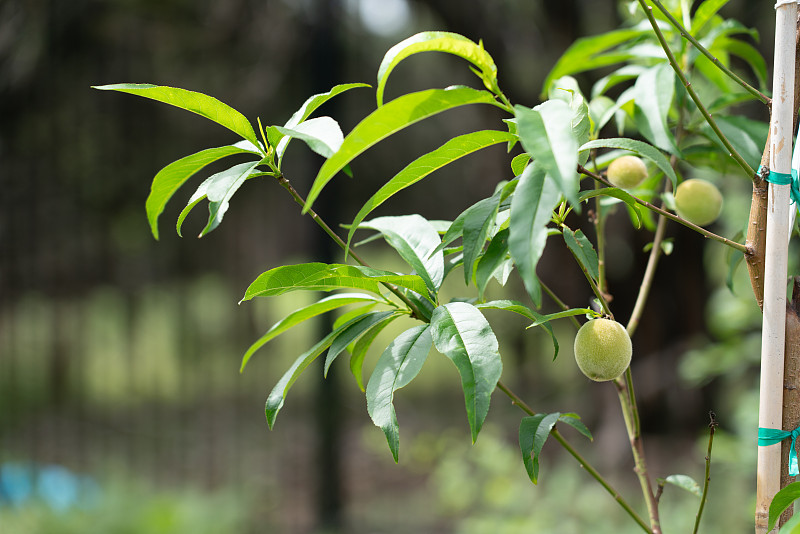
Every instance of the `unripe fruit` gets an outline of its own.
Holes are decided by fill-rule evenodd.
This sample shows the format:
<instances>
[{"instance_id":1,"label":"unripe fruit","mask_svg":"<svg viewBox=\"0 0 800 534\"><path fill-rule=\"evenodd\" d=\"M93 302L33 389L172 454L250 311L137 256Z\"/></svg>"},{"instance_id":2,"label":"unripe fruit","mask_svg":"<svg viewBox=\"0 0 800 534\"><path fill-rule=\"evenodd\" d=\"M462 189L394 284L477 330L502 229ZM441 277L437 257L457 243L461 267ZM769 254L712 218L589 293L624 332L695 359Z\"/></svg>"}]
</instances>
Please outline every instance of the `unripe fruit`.
<instances>
[{"instance_id":1,"label":"unripe fruit","mask_svg":"<svg viewBox=\"0 0 800 534\"><path fill-rule=\"evenodd\" d=\"M710 182L700 179L691 179L683 182L678 186L674 196L676 209L679 216L699 226L707 225L715 221L721 213L723 198L717 187Z\"/></svg>"},{"instance_id":2,"label":"unripe fruit","mask_svg":"<svg viewBox=\"0 0 800 534\"><path fill-rule=\"evenodd\" d=\"M575 338L574 349L575 358L579 368L587 377L595 381L605 381L612 380L618 377L626 370L630 363L632 355L632 345L631 340L626 330L621 324L609 319L598 318L585 323L579 330Z\"/></svg>"},{"instance_id":3,"label":"unripe fruit","mask_svg":"<svg viewBox=\"0 0 800 534\"><path fill-rule=\"evenodd\" d=\"M645 163L638 157L627 155L612 161L608 168L607 173L608 180L616 187L627 189L633 188L638 186L647 178L648 174Z\"/></svg>"}]
</instances>

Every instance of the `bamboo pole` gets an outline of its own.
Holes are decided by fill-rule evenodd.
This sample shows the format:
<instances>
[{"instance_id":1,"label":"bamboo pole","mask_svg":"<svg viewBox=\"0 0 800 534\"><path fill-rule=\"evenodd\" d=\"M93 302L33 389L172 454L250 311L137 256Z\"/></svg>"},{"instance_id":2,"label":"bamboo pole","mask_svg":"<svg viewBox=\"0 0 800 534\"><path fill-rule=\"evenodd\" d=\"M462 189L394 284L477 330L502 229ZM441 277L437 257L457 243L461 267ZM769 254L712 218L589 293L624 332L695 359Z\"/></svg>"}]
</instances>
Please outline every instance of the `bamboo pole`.
<instances>
[{"instance_id":1,"label":"bamboo pole","mask_svg":"<svg viewBox=\"0 0 800 534\"><path fill-rule=\"evenodd\" d=\"M767 212L766 250L764 284L764 312L763 316L759 416L759 428L782 429L783 362L785 337L788 223L789 219L789 186L770 183ZM796 0L779 0L776 6L776 23L771 130L770 171L783 174L791 174L793 100L797 4ZM780 488L781 448L774 445L758 446L757 473L757 499L755 519L755 534L767 534L769 503Z\"/></svg>"}]
</instances>

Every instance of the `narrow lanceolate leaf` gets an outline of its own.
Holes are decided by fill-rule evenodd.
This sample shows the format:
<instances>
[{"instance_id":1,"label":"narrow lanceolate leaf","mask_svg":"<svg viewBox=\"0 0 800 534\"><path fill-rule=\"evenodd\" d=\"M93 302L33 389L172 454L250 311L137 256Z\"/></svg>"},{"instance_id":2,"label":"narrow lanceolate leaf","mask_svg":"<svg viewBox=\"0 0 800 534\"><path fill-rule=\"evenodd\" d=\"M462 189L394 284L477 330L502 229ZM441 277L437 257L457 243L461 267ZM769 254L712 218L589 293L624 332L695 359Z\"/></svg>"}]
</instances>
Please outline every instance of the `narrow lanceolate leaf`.
<instances>
[{"instance_id":1,"label":"narrow lanceolate leaf","mask_svg":"<svg viewBox=\"0 0 800 534\"><path fill-rule=\"evenodd\" d=\"M299 323L346 305L365 302L380 302L380 299L368 294L352 293L342 293L329 296L319 301L294 311L276 323L260 338L249 347L243 357L240 372L244 370L245 366L254 353L270 341Z\"/></svg>"},{"instance_id":2,"label":"narrow lanceolate leaf","mask_svg":"<svg viewBox=\"0 0 800 534\"><path fill-rule=\"evenodd\" d=\"M453 87L446 89L432 89L404 95L380 107L361 121L345 138L340 149L323 164L315 179L306 201L305 212L312 206L314 201L330 179L360 154L378 142L410 125L449 109L469 104L498 104L490 92L463 87Z\"/></svg>"},{"instance_id":3,"label":"narrow lanceolate leaf","mask_svg":"<svg viewBox=\"0 0 800 534\"><path fill-rule=\"evenodd\" d=\"M265 407L265 413L268 425L271 429L274 425L275 420L279 411L282 407L289 390L293 384L306 368L321 354L325 351L340 334L358 319L354 319L336 328L310 349L298 357L289 369L284 374L268 396Z\"/></svg>"},{"instance_id":4,"label":"narrow lanceolate leaf","mask_svg":"<svg viewBox=\"0 0 800 534\"><path fill-rule=\"evenodd\" d=\"M554 348L554 353L553 360L557 357L559 350L559 345L555 334L552 327L547 319L547 316L543 316L518 301L508 300L498 300L476 305L481 310L487 309L504 310L519 314L527 318L539 326L541 326L547 331L551 338Z\"/></svg>"},{"instance_id":5,"label":"narrow lanceolate leaf","mask_svg":"<svg viewBox=\"0 0 800 534\"><path fill-rule=\"evenodd\" d=\"M261 274L247 289L242 302L260 296L274 296L297 290L329 291L340 288L356 288L380 294L380 283L387 283L411 289L422 294L427 292L425 282L417 275L398 275L394 273L365 267L340 264L306 263L302 264L280 266Z\"/></svg>"},{"instance_id":6,"label":"narrow lanceolate leaf","mask_svg":"<svg viewBox=\"0 0 800 534\"><path fill-rule=\"evenodd\" d=\"M434 253L441 240L437 231L428 221L419 215L410 215L394 217L381 217L361 224L361 228L373 229L379 231L385 239L414 270L425 282L431 293L436 294L440 288L444 275L444 255L441 251Z\"/></svg>"},{"instance_id":7,"label":"narrow lanceolate leaf","mask_svg":"<svg viewBox=\"0 0 800 534\"><path fill-rule=\"evenodd\" d=\"M180 159L171 163L159 171L154 178L151 186L151 190L146 202L146 213L154 238L159 239L157 222L167 203L176 191L190 178L197 172L211 163L228 156L245 153L254 153L260 155L258 150L251 142L243 141L232 145L207 149Z\"/></svg>"},{"instance_id":8,"label":"narrow lanceolate leaf","mask_svg":"<svg viewBox=\"0 0 800 534\"><path fill-rule=\"evenodd\" d=\"M259 144L252 125L241 113L215 98L201 93L178 88L145 84L113 84L93 87L100 90L112 90L131 94L159 101L195 113L215 122L229 129L255 145Z\"/></svg>"},{"instance_id":9,"label":"narrow lanceolate leaf","mask_svg":"<svg viewBox=\"0 0 800 534\"><path fill-rule=\"evenodd\" d=\"M506 261L508 254L508 240L509 230L505 229L495 234L485 252L478 262L475 271L475 279L481 301L489 281L495 273Z\"/></svg>"},{"instance_id":10,"label":"narrow lanceolate leaf","mask_svg":"<svg viewBox=\"0 0 800 534\"><path fill-rule=\"evenodd\" d=\"M551 221L552 212L560 197L553 181L545 179L545 172L537 163L528 167L520 178L520 182L512 199L509 232L509 251L527 291L538 308L541 304L541 289L536 272L536 267L544 249L547 237L547 224Z\"/></svg>"},{"instance_id":11,"label":"narrow lanceolate leaf","mask_svg":"<svg viewBox=\"0 0 800 534\"><path fill-rule=\"evenodd\" d=\"M452 360L459 372L465 397L466 410L474 443L488 412L491 396L502 373L502 366L497 339L489 324L478 309L469 303L461 302L453 302L436 308L431 319L431 327L434 343L438 351Z\"/></svg>"},{"instance_id":12,"label":"narrow lanceolate leaf","mask_svg":"<svg viewBox=\"0 0 800 534\"><path fill-rule=\"evenodd\" d=\"M470 207L465 213L462 235L463 251L463 261L465 284L469 285L473 277L474 266L476 261L482 252L492 226L496 217L502 190L496 193L491 197L483 200Z\"/></svg>"},{"instance_id":13,"label":"narrow lanceolate leaf","mask_svg":"<svg viewBox=\"0 0 800 534\"><path fill-rule=\"evenodd\" d=\"M333 341L329 349L324 366L324 376L326 376L331 365L336 358L340 354L352 343L371 328L396 313L395 311L381 311L379 312L370 312L355 318L350 322L349 326L343 329L340 333Z\"/></svg>"},{"instance_id":14,"label":"narrow lanceolate leaf","mask_svg":"<svg viewBox=\"0 0 800 534\"><path fill-rule=\"evenodd\" d=\"M579 201L583 202L591 198L598 196L607 196L616 198L622 201L633 211L636 216L636 223L635 225L637 229L641 228L643 221L640 210L635 198L629 193L620 188L612 187L596 189L587 191L580 196Z\"/></svg>"},{"instance_id":15,"label":"narrow lanceolate leaf","mask_svg":"<svg viewBox=\"0 0 800 534\"><path fill-rule=\"evenodd\" d=\"M519 433L519 443L524 465L531 481L536 485L538 481L539 465L539 457L544 444L549 436L552 429L558 420L560 415L558 412L549 414L537 414L533 416L523 418L520 424Z\"/></svg>"},{"instance_id":16,"label":"narrow lanceolate leaf","mask_svg":"<svg viewBox=\"0 0 800 534\"><path fill-rule=\"evenodd\" d=\"M678 474L674 475L670 475L664 479L664 482L683 489L696 496L701 497L702 495L702 489L698 483L691 477L687 475Z\"/></svg>"},{"instance_id":17,"label":"narrow lanceolate leaf","mask_svg":"<svg viewBox=\"0 0 800 534\"><path fill-rule=\"evenodd\" d=\"M329 100L342 93L354 88L367 88L371 85L363 83L349 83L334 86L330 91L314 95L308 98L304 103L291 117L284 126L286 128L294 128L308 118L316 109Z\"/></svg>"},{"instance_id":18,"label":"narrow lanceolate leaf","mask_svg":"<svg viewBox=\"0 0 800 534\"><path fill-rule=\"evenodd\" d=\"M634 28L607 32L597 36L582 38L575 41L559 59L545 79L542 94L547 94L554 80L563 76L577 73L624 61L635 55L629 52L612 50L617 46L631 41L651 31L649 27L641 26Z\"/></svg>"},{"instance_id":19,"label":"narrow lanceolate leaf","mask_svg":"<svg viewBox=\"0 0 800 534\"><path fill-rule=\"evenodd\" d=\"M319 117L302 122L292 128L282 127L274 127L287 138L295 138L300 139L306 143L312 150L323 157L328 158L340 148L343 141L343 134L337 122L333 119L329 117ZM280 158L284 153L279 150L278 155Z\"/></svg>"},{"instance_id":20,"label":"narrow lanceolate leaf","mask_svg":"<svg viewBox=\"0 0 800 534\"><path fill-rule=\"evenodd\" d=\"M356 216L350 228L347 241L349 246L353 234L363 220L375 209L398 192L416 183L435 171L467 155L492 145L508 142L517 137L507 132L488 130L484 130L459 136L451 139L435 150L418 158L409 164L385 184L365 203Z\"/></svg>"},{"instance_id":21,"label":"narrow lanceolate leaf","mask_svg":"<svg viewBox=\"0 0 800 534\"><path fill-rule=\"evenodd\" d=\"M798 499L800 499L800 481L789 484L778 492L774 497L769 508L769 518L768 531L771 532L782 513Z\"/></svg>"},{"instance_id":22,"label":"narrow lanceolate leaf","mask_svg":"<svg viewBox=\"0 0 800 534\"><path fill-rule=\"evenodd\" d=\"M430 31L419 33L406 39L394 46L385 54L378 71L377 100L378 106L383 105L383 94L388 77L392 70L403 60L414 54L431 51L449 53L463 58L470 62L480 71L482 80L488 89L493 89L496 85L497 68L491 56L486 52L482 46L459 34L449 32Z\"/></svg>"},{"instance_id":23,"label":"narrow lanceolate leaf","mask_svg":"<svg viewBox=\"0 0 800 534\"><path fill-rule=\"evenodd\" d=\"M364 360L370 347L380 333L393 321L400 316L394 313L393 315L374 325L359 338L353 345L351 351L351 356L349 364L351 372L356 380L358 386L361 391L365 391L362 368Z\"/></svg>"},{"instance_id":24,"label":"narrow lanceolate leaf","mask_svg":"<svg viewBox=\"0 0 800 534\"><path fill-rule=\"evenodd\" d=\"M579 150L582 152L595 148L611 148L628 150L652 161L669 178L673 185L673 189L677 187L677 177L668 160L662 153L652 146L641 141L625 138L610 138L591 141L582 145Z\"/></svg>"},{"instance_id":25,"label":"narrow lanceolate leaf","mask_svg":"<svg viewBox=\"0 0 800 534\"><path fill-rule=\"evenodd\" d=\"M581 230L577 230L574 232L568 228L564 228L563 233L564 239L567 245L579 263L595 281L599 276L599 267L598 256L591 243Z\"/></svg>"},{"instance_id":26,"label":"narrow lanceolate leaf","mask_svg":"<svg viewBox=\"0 0 800 534\"><path fill-rule=\"evenodd\" d=\"M579 181L576 168L578 163L578 141L572 128L573 111L568 104L561 100L549 100L532 109L516 105L515 110L519 138L526 151L548 175L552 177L564 195L576 211L581 211L578 199Z\"/></svg>"},{"instance_id":27,"label":"narrow lanceolate leaf","mask_svg":"<svg viewBox=\"0 0 800 534\"><path fill-rule=\"evenodd\" d=\"M706 0L698 7L692 20L691 33L696 37L704 30L706 25L709 21L718 11L722 7L730 0Z\"/></svg>"},{"instance_id":28,"label":"narrow lanceolate leaf","mask_svg":"<svg viewBox=\"0 0 800 534\"><path fill-rule=\"evenodd\" d=\"M209 215L207 224L198 237L202 237L212 231L221 223L226 212L231 198L246 180L257 174L256 168L260 161L256 161L236 165L224 171L215 174L206 179L197 189L180 215L176 227L178 235L181 235L182 224L189 212L202 200L206 198L209 200Z\"/></svg>"},{"instance_id":29,"label":"narrow lanceolate leaf","mask_svg":"<svg viewBox=\"0 0 800 534\"><path fill-rule=\"evenodd\" d=\"M393 405L394 392L410 383L418 374L427 358L432 345L431 326L421 325L412 328L401 334L387 347L379 359L367 385L366 394L368 412L374 423L383 430L395 461L398 462L399 438L399 427Z\"/></svg>"},{"instance_id":30,"label":"narrow lanceolate leaf","mask_svg":"<svg viewBox=\"0 0 800 534\"><path fill-rule=\"evenodd\" d=\"M636 107L634 117L637 127L644 137L663 150L676 155L680 154L674 138L667 124L667 116L671 106L675 90L675 74L669 64L661 63L647 70L637 78L634 87Z\"/></svg>"}]
</instances>

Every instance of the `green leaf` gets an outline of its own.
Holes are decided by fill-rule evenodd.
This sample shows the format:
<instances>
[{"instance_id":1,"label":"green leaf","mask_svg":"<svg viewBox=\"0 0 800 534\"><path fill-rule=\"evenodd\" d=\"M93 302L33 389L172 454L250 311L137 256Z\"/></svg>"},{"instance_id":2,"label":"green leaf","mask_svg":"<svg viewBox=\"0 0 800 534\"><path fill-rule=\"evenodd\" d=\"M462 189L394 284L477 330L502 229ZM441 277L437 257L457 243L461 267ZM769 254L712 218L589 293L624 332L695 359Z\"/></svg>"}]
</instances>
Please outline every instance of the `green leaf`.
<instances>
[{"instance_id":1,"label":"green leaf","mask_svg":"<svg viewBox=\"0 0 800 534\"><path fill-rule=\"evenodd\" d=\"M180 159L171 163L159 171L154 178L151 186L151 190L146 202L146 213L154 237L158 240L159 236L157 222L167 203L176 191L192 176L200 170L215 161L231 155L246 153L254 153L260 155L258 150L251 142L243 141L232 145L207 149Z\"/></svg>"},{"instance_id":2,"label":"green leaf","mask_svg":"<svg viewBox=\"0 0 800 534\"><path fill-rule=\"evenodd\" d=\"M265 414L269 428L272 429L278 413L282 407L289 390L293 384L306 368L321 354L325 351L340 334L358 319L358 317L336 328L327 335L310 349L298 357L292 365L284 374L268 396L265 407Z\"/></svg>"},{"instance_id":3,"label":"green leaf","mask_svg":"<svg viewBox=\"0 0 800 534\"><path fill-rule=\"evenodd\" d=\"M780 534L800 534L800 514L794 514L780 529Z\"/></svg>"},{"instance_id":4,"label":"green leaf","mask_svg":"<svg viewBox=\"0 0 800 534\"><path fill-rule=\"evenodd\" d=\"M669 178L673 185L673 189L677 187L677 177L668 160L662 153L650 145L641 141L625 138L611 138L607 139L600 139L588 142L581 146L579 150L582 152L595 148L607 148L624 149L635 153L640 156L651 160Z\"/></svg>"},{"instance_id":5,"label":"green leaf","mask_svg":"<svg viewBox=\"0 0 800 534\"><path fill-rule=\"evenodd\" d=\"M209 215L207 224L201 232L198 237L202 237L215 229L221 223L228 208L230 200L243 183L257 173L256 168L262 161L257 161L239 164L219 173L214 174L202 182L190 199L186 207L179 216L177 227L178 235L181 235L181 226L190 210L206 197L209 201Z\"/></svg>"},{"instance_id":6,"label":"green leaf","mask_svg":"<svg viewBox=\"0 0 800 534\"><path fill-rule=\"evenodd\" d=\"M592 100L603 95L611 88L622 82L635 78L642 74L647 69L640 65L624 65L612 73L600 79L594 83L591 94Z\"/></svg>"},{"instance_id":7,"label":"green leaf","mask_svg":"<svg viewBox=\"0 0 800 534\"><path fill-rule=\"evenodd\" d=\"M722 38L719 44L722 48L726 50L731 54L738 56L744 60L751 68L756 75L760 86L763 88L766 84L767 76L767 66L764 58L758 50L750 44L738 39Z\"/></svg>"},{"instance_id":8,"label":"green leaf","mask_svg":"<svg viewBox=\"0 0 800 534\"><path fill-rule=\"evenodd\" d=\"M783 512L791 506L794 501L800 498L800 481L789 484L782 489L774 496L769 508L769 517L768 532L772 530Z\"/></svg>"},{"instance_id":9,"label":"green leaf","mask_svg":"<svg viewBox=\"0 0 800 534\"><path fill-rule=\"evenodd\" d=\"M293 128L281 127L274 127L281 133L285 135L284 139L293 138L301 139L316 153L326 158L330 157L340 148L343 141L343 134L337 122L333 119L329 117L319 117L302 122ZM279 151L279 158L284 154Z\"/></svg>"},{"instance_id":10,"label":"green leaf","mask_svg":"<svg viewBox=\"0 0 800 534\"><path fill-rule=\"evenodd\" d=\"M543 87L542 94L547 94L554 80L564 76L586 71L620 62L635 57L634 53L622 51L608 52L613 48L621 44L630 42L639 37L650 33L649 27L641 26L639 27L608 32L595 36L582 38L575 41L558 60L546 78Z\"/></svg>"},{"instance_id":11,"label":"green leaf","mask_svg":"<svg viewBox=\"0 0 800 534\"><path fill-rule=\"evenodd\" d=\"M352 343L368 330L398 312L395 311L382 311L378 312L370 312L357 317L347 323L350 324L340 332L332 342L328 352L324 366L324 376L327 377L328 370L335 359L342 352Z\"/></svg>"},{"instance_id":12,"label":"green leaf","mask_svg":"<svg viewBox=\"0 0 800 534\"><path fill-rule=\"evenodd\" d=\"M444 272L444 256L442 252L433 253L441 242L438 232L428 221L419 215L410 215L394 217L381 217L361 224L359 228L366 228L379 231L385 239L414 270L425 282L431 293L436 294L443 280Z\"/></svg>"},{"instance_id":13,"label":"green leaf","mask_svg":"<svg viewBox=\"0 0 800 534\"><path fill-rule=\"evenodd\" d=\"M464 87L453 87L446 89L432 89L404 95L380 107L365 118L346 136L340 149L323 164L317 175L307 198L303 213L307 212L321 191L331 178L360 154L378 142L410 125L447 110L464 105L481 103L498 105L491 93Z\"/></svg>"},{"instance_id":14,"label":"green leaf","mask_svg":"<svg viewBox=\"0 0 800 534\"><path fill-rule=\"evenodd\" d=\"M502 372L502 366L497 339L489 324L477 308L467 302L451 302L435 309L430 323L434 343L438 351L452 360L459 372L465 397L467 415L474 444L488 411L491 397Z\"/></svg>"},{"instance_id":15,"label":"green leaf","mask_svg":"<svg viewBox=\"0 0 800 534\"><path fill-rule=\"evenodd\" d=\"M480 71L480 76L488 90L496 89L496 80L497 68L492 58L484 49L482 45L478 44L463 36L455 33L436 31L428 31L419 33L406 39L392 47L385 55L378 70L376 95L378 107L383 105L383 95L387 79L392 70L403 60L414 54L431 51L449 53L460 57L470 62Z\"/></svg>"},{"instance_id":16,"label":"green leaf","mask_svg":"<svg viewBox=\"0 0 800 534\"><path fill-rule=\"evenodd\" d=\"M147 84L111 84L113 85L94 86L94 89L119 91L159 101L195 113L215 122L229 129L257 146L258 142L255 132L251 124L241 113L213 97L200 93L177 88Z\"/></svg>"},{"instance_id":17,"label":"green leaf","mask_svg":"<svg viewBox=\"0 0 800 534\"><path fill-rule=\"evenodd\" d=\"M375 425L383 430L395 461L398 462L399 438L399 427L393 405L394 392L410 383L420 371L430 351L432 345L431 326L421 325L412 328L399 335L385 350L379 359L367 385L366 394L368 412Z\"/></svg>"},{"instance_id":18,"label":"green leaf","mask_svg":"<svg viewBox=\"0 0 800 534\"><path fill-rule=\"evenodd\" d=\"M636 217L636 223L635 225L637 229L641 228L643 221L639 207L634 197L629 193L619 188L613 187L605 188L590 190L580 196L579 201L583 202L591 198L598 196L607 196L616 198L624 202L634 213Z\"/></svg>"},{"instance_id":19,"label":"green leaf","mask_svg":"<svg viewBox=\"0 0 800 534\"><path fill-rule=\"evenodd\" d=\"M637 127L644 137L661 149L679 156L680 152L673 136L667 125L667 118L675 92L675 75L670 65L665 63L661 63L647 70L638 77L634 85L635 101L636 106L634 116Z\"/></svg>"},{"instance_id":20,"label":"green leaf","mask_svg":"<svg viewBox=\"0 0 800 534\"><path fill-rule=\"evenodd\" d=\"M380 332L392 322L400 316L396 314L394 314L374 325L361 336L353 345L351 351L351 356L349 364L351 372L356 380L358 386L361 391L365 391L362 373L363 363L370 347Z\"/></svg>"},{"instance_id":21,"label":"green leaf","mask_svg":"<svg viewBox=\"0 0 800 534\"><path fill-rule=\"evenodd\" d=\"M553 428L558 420L560 413L556 412L551 414L537 414L533 416L523 418L520 424L519 433L519 442L524 464L529 477L534 484L538 483L539 461L540 453Z\"/></svg>"},{"instance_id":22,"label":"green leaf","mask_svg":"<svg viewBox=\"0 0 800 534\"><path fill-rule=\"evenodd\" d=\"M294 311L276 323L260 338L249 347L243 357L240 372L242 372L251 357L257 350L276 337L298 324L312 318L340 307L361 302L381 302L375 297L367 294L351 293L342 293L329 296L317 302Z\"/></svg>"},{"instance_id":23,"label":"green leaf","mask_svg":"<svg viewBox=\"0 0 800 534\"><path fill-rule=\"evenodd\" d=\"M551 325L548 324L546 317L539 314L520 302L511 300L498 300L476 305L476 307L481 310L488 309L503 310L513 312L523 316L541 326L547 331L551 338L554 348L554 353L553 360L557 357L559 350L559 345L555 334Z\"/></svg>"},{"instance_id":24,"label":"green leaf","mask_svg":"<svg viewBox=\"0 0 800 534\"><path fill-rule=\"evenodd\" d=\"M494 274L504 263L508 254L508 242L509 230L505 229L495 234L485 252L478 262L475 273L476 285L479 291L479 296L482 301L484 293L489 281Z\"/></svg>"},{"instance_id":25,"label":"green leaf","mask_svg":"<svg viewBox=\"0 0 800 534\"><path fill-rule=\"evenodd\" d=\"M388 283L411 289L422 294L426 292L426 286L421 277L414 275L399 275L395 273L358 266L339 264L305 263L303 264L279 266L263 273L249 286L241 302L260 296L274 296L297 290L328 291L340 288L352 288L365 290L380 294L380 283Z\"/></svg>"},{"instance_id":26,"label":"green leaf","mask_svg":"<svg viewBox=\"0 0 800 534\"><path fill-rule=\"evenodd\" d=\"M691 477L687 475L677 474L675 475L671 475L665 478L664 482L683 489L692 494L698 497L702 497L702 489L698 483Z\"/></svg>"},{"instance_id":27,"label":"green leaf","mask_svg":"<svg viewBox=\"0 0 800 534\"><path fill-rule=\"evenodd\" d=\"M577 200L578 187L579 181L576 169L578 164L578 143L572 128L573 111L568 104L560 100L549 100L531 110L521 106L515 107L519 138L524 148L547 174L552 177L564 195L576 211L580 213L580 205Z\"/></svg>"},{"instance_id":28,"label":"green leaf","mask_svg":"<svg viewBox=\"0 0 800 534\"><path fill-rule=\"evenodd\" d=\"M531 157L528 153L523 153L519 154L512 159L511 166L512 171L515 176L520 176L531 159Z\"/></svg>"},{"instance_id":29,"label":"green leaf","mask_svg":"<svg viewBox=\"0 0 800 534\"><path fill-rule=\"evenodd\" d=\"M469 208L465 213L462 231L463 243L463 261L465 284L468 285L472 279L474 264L482 252L492 226L496 217L502 191L498 191L491 197L480 201Z\"/></svg>"},{"instance_id":30,"label":"green leaf","mask_svg":"<svg viewBox=\"0 0 800 534\"><path fill-rule=\"evenodd\" d=\"M433 151L418 158L409 164L386 183L365 203L356 216L349 230L347 242L349 248L354 232L365 218L375 209L398 192L416 183L435 171L467 155L489 146L510 141L516 137L507 132L488 130L483 130L455 137Z\"/></svg>"},{"instance_id":31,"label":"green leaf","mask_svg":"<svg viewBox=\"0 0 800 534\"><path fill-rule=\"evenodd\" d=\"M591 441L593 441L593 437L591 433L585 425L580 421L580 417L574 413L569 413L565 414L561 414L557 420L566 424L573 427L575 429L581 434Z\"/></svg>"},{"instance_id":32,"label":"green leaf","mask_svg":"<svg viewBox=\"0 0 800 534\"><path fill-rule=\"evenodd\" d=\"M696 37L704 30L706 25L712 18L729 0L705 0L697 9L693 18L692 21L691 33Z\"/></svg>"},{"instance_id":33,"label":"green leaf","mask_svg":"<svg viewBox=\"0 0 800 534\"><path fill-rule=\"evenodd\" d=\"M522 175L512 200L509 232L509 251L527 291L537 307L541 305L541 289L536 273L536 267L544 249L547 237L547 225L551 219L553 210L559 200L560 196L552 180L547 180L544 172L537 163L528 167Z\"/></svg>"},{"instance_id":34,"label":"green leaf","mask_svg":"<svg viewBox=\"0 0 800 534\"><path fill-rule=\"evenodd\" d=\"M597 254L591 243L581 230L577 230L573 233L571 229L564 227L563 232L564 240L576 259L580 264L589 274L593 279L597 280L599 276L599 266Z\"/></svg>"},{"instance_id":35,"label":"green leaf","mask_svg":"<svg viewBox=\"0 0 800 534\"><path fill-rule=\"evenodd\" d=\"M714 118L720 129L733 146L751 167L757 168L760 163L763 148L765 145L769 129L769 125L765 122L749 119L745 117L719 115ZM718 137L706 123L702 128L703 133L719 148L725 156L730 155Z\"/></svg>"}]
</instances>

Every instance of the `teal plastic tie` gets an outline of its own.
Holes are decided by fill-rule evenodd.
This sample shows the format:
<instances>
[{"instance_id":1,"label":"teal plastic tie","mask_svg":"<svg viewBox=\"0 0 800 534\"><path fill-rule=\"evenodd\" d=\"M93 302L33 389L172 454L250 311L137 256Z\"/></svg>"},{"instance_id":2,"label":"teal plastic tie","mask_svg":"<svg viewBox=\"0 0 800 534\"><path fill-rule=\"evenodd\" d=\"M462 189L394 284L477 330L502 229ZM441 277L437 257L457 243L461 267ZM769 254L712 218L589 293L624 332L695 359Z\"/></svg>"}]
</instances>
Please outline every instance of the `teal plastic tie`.
<instances>
[{"instance_id":1,"label":"teal plastic tie","mask_svg":"<svg viewBox=\"0 0 800 534\"><path fill-rule=\"evenodd\" d=\"M789 476L797 476L800 472L798 468L798 461L796 449L796 441L800 433L800 427L790 431L785 431L777 429L758 427L758 446L767 446L776 444L781 442L788 438L791 438L791 444L789 460Z\"/></svg>"},{"instance_id":2,"label":"teal plastic tie","mask_svg":"<svg viewBox=\"0 0 800 534\"><path fill-rule=\"evenodd\" d=\"M791 185L790 195L793 202L797 205L800 211L800 180L798 177L798 172L796 169L792 169L790 174L788 173L781 173L770 170L766 179L770 183L777 185ZM765 169L762 165L759 169L759 174Z\"/></svg>"}]
</instances>

